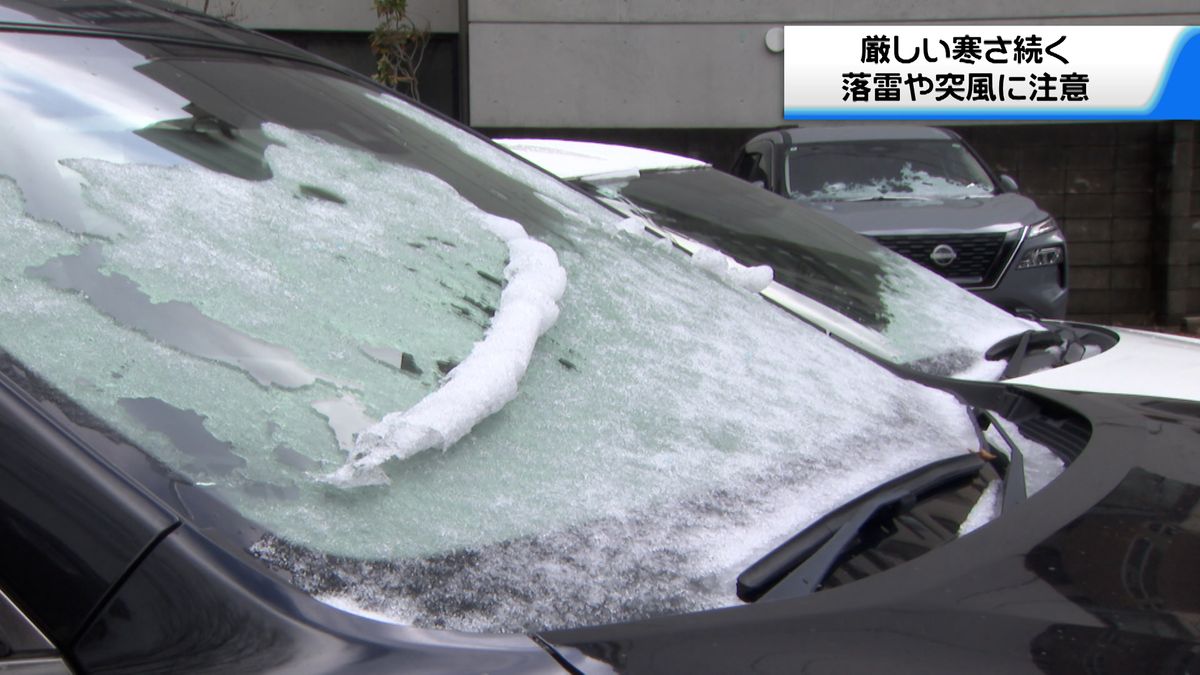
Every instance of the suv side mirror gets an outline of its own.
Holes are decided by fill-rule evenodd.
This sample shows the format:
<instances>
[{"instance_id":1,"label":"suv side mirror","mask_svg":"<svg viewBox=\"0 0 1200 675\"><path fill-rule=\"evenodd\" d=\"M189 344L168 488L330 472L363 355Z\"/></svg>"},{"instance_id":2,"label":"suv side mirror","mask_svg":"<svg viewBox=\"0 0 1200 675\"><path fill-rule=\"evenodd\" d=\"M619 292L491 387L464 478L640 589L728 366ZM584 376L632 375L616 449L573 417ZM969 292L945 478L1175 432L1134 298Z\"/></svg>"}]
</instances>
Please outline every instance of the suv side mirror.
<instances>
[{"instance_id":1,"label":"suv side mirror","mask_svg":"<svg viewBox=\"0 0 1200 675\"><path fill-rule=\"evenodd\" d=\"M1001 174L999 177L1001 183L1007 192L1018 192L1019 190L1017 182L1010 176L1006 174Z\"/></svg>"}]
</instances>

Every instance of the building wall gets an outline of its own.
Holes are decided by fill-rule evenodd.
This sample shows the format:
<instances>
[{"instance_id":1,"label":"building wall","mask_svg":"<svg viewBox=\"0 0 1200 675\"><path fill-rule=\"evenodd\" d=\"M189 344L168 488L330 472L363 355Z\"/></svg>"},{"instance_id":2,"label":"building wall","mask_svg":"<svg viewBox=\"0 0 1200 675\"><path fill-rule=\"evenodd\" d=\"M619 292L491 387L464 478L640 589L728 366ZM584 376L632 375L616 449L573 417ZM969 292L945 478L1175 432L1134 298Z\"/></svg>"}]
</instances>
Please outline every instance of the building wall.
<instances>
[{"instance_id":1,"label":"building wall","mask_svg":"<svg viewBox=\"0 0 1200 675\"><path fill-rule=\"evenodd\" d=\"M608 23L733 23L749 21L769 23L893 23L966 22L970 21L1031 23L1039 21L1085 21L1100 18L1109 23L1122 23L1121 19L1144 19L1148 17L1168 17L1161 23L1176 23L1178 17L1195 16L1199 9L1193 0L996 0L986 3L957 0L914 0L888 3L877 0L820 0L805 2L793 0L472 0L469 13L471 22L539 22L552 23L575 22Z\"/></svg>"},{"instance_id":2,"label":"building wall","mask_svg":"<svg viewBox=\"0 0 1200 675\"><path fill-rule=\"evenodd\" d=\"M753 24L578 24L470 23L470 123L481 126L750 128L773 125L782 121L782 56L768 52L763 41L767 27Z\"/></svg>"},{"instance_id":3,"label":"building wall","mask_svg":"<svg viewBox=\"0 0 1200 675\"><path fill-rule=\"evenodd\" d=\"M371 0L171 0L179 4L214 15L229 18L248 28L287 31L350 31L367 32L373 29L378 22ZM437 33L451 33L459 31L458 0L408 0L409 13L419 26Z\"/></svg>"},{"instance_id":4,"label":"building wall","mask_svg":"<svg viewBox=\"0 0 1200 675\"><path fill-rule=\"evenodd\" d=\"M506 127L706 128L718 127L761 128L782 124L782 56L766 50L765 33L775 26L804 23L1200 23L1200 5L1195 0L1095 1L1085 0L1002 0L986 3L939 0L888 3L875 0L827 0L801 3L790 0L473 0L466 3L469 40L469 123L479 126Z\"/></svg>"}]
</instances>

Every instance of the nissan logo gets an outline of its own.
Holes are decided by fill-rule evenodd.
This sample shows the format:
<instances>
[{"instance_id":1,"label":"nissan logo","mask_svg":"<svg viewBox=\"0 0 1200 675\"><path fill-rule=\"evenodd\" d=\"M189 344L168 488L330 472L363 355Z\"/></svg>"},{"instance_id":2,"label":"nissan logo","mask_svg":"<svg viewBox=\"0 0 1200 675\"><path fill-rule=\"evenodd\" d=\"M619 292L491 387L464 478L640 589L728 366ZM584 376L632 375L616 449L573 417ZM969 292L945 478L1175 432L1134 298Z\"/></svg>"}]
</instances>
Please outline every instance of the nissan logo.
<instances>
[{"instance_id":1,"label":"nissan logo","mask_svg":"<svg viewBox=\"0 0 1200 675\"><path fill-rule=\"evenodd\" d=\"M934 248L929 257L936 264L941 267L945 267L951 264L957 257L956 251L950 246L945 244L941 244Z\"/></svg>"}]
</instances>

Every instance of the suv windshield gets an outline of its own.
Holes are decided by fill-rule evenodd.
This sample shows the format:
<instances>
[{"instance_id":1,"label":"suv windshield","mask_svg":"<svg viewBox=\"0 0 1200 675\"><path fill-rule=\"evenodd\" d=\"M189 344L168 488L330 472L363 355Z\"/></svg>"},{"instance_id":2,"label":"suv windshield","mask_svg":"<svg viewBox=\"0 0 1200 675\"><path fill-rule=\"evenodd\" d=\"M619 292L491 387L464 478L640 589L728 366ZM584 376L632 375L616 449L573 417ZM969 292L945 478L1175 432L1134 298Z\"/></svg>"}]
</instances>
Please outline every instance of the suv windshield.
<instances>
[{"instance_id":1,"label":"suv windshield","mask_svg":"<svg viewBox=\"0 0 1200 675\"><path fill-rule=\"evenodd\" d=\"M460 128L336 73L289 61L179 46L65 36L5 34L0 49L0 220L6 243L0 250L0 339L6 374L47 395L78 424L147 451L179 477L223 499L264 529L250 550L304 588L414 624L476 630L524 630L598 623L732 604L736 572L823 512L893 476L976 445L969 418L952 396L902 380L754 295L690 264L687 254L659 246L608 209ZM889 283L853 262L856 240L830 243L843 277L864 275L845 300L881 322Z\"/></svg>"},{"instance_id":2,"label":"suv windshield","mask_svg":"<svg viewBox=\"0 0 1200 675\"><path fill-rule=\"evenodd\" d=\"M948 199L991 196L996 189L987 171L962 144L954 141L910 140L873 140L794 145L788 148L785 166L786 194L800 201L862 201L882 199Z\"/></svg>"}]
</instances>

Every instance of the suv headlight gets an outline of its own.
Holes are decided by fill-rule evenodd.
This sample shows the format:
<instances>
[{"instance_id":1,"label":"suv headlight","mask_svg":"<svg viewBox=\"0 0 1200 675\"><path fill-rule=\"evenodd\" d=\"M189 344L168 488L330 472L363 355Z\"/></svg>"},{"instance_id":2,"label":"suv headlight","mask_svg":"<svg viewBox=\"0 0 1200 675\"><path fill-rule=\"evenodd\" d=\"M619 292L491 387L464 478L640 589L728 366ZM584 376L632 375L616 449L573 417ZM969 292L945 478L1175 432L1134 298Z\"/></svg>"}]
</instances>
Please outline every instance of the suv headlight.
<instances>
[{"instance_id":1,"label":"suv headlight","mask_svg":"<svg viewBox=\"0 0 1200 675\"><path fill-rule=\"evenodd\" d=\"M1063 247L1059 245L1044 247L1035 249L1028 252L1022 257L1017 266L1017 269L1022 269L1056 265L1060 264L1064 258L1064 252Z\"/></svg>"},{"instance_id":2,"label":"suv headlight","mask_svg":"<svg viewBox=\"0 0 1200 675\"><path fill-rule=\"evenodd\" d=\"M1060 244L1042 247L1031 250L1024 254L1018 262L1016 269L1023 269L1057 265L1063 262L1065 255L1064 247ZM1051 235L1062 235L1055 219L1053 217L1029 226L1026 241L1039 237Z\"/></svg>"},{"instance_id":3,"label":"suv headlight","mask_svg":"<svg viewBox=\"0 0 1200 675\"><path fill-rule=\"evenodd\" d=\"M1051 217L1039 223L1029 226L1027 238L1032 238L1050 234L1059 233L1059 228L1054 218Z\"/></svg>"}]
</instances>

